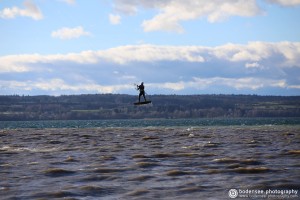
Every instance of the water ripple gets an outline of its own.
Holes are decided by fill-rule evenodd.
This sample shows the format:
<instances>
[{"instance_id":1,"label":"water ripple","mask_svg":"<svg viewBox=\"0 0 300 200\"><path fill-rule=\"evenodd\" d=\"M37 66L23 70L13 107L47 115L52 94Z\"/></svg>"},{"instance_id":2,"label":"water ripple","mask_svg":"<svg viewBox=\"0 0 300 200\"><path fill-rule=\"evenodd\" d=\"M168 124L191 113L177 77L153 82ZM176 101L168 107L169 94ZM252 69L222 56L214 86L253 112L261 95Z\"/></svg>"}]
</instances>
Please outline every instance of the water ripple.
<instances>
[{"instance_id":1,"label":"water ripple","mask_svg":"<svg viewBox=\"0 0 300 200\"><path fill-rule=\"evenodd\" d=\"M127 199L227 199L229 188L260 189L299 189L300 183L299 157L300 126L216 126L214 127L167 127L81 128L9 129L0 131L1 138L0 149L0 195L2 199Z\"/></svg>"}]
</instances>

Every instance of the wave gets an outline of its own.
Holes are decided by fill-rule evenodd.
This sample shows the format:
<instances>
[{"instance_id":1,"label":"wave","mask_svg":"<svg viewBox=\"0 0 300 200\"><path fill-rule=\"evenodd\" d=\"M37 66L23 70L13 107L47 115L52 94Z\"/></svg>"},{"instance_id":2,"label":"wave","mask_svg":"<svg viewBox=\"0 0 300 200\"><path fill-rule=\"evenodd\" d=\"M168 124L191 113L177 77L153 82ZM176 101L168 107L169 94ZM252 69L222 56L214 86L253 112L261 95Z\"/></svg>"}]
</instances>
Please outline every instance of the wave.
<instances>
[{"instance_id":1,"label":"wave","mask_svg":"<svg viewBox=\"0 0 300 200\"><path fill-rule=\"evenodd\" d=\"M300 131L299 126L279 126L273 127L258 126L244 127L223 127L194 127L187 130L186 127L118 128L51 129L28 129L8 130L1 136L0 155L0 174L5 178L0 179L0 195L2 199L206 199L228 199L228 188L247 187L264 189L263 185L273 188L279 187L294 189L299 188L299 155ZM254 145L249 147L249 143Z\"/></svg>"},{"instance_id":2,"label":"wave","mask_svg":"<svg viewBox=\"0 0 300 200\"><path fill-rule=\"evenodd\" d=\"M77 172L75 171L70 170L59 168L49 168L51 169L44 170L44 174L47 176L55 177L66 176L74 175Z\"/></svg>"}]
</instances>

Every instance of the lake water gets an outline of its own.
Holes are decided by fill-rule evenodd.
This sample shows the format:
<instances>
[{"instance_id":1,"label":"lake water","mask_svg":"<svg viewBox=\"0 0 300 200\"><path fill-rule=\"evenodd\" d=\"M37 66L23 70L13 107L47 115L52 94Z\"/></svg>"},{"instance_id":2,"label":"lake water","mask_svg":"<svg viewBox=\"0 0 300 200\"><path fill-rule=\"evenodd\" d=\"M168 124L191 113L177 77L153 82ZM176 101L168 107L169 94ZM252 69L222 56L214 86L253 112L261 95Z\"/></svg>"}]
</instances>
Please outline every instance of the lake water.
<instances>
[{"instance_id":1,"label":"lake water","mask_svg":"<svg viewBox=\"0 0 300 200\"><path fill-rule=\"evenodd\" d=\"M230 199L236 196L241 199L299 199L300 179L300 118L295 118L279 119L221 119L143 120L110 120L88 121L42 121L20 122L0 122L0 199L135 199Z\"/></svg>"}]
</instances>

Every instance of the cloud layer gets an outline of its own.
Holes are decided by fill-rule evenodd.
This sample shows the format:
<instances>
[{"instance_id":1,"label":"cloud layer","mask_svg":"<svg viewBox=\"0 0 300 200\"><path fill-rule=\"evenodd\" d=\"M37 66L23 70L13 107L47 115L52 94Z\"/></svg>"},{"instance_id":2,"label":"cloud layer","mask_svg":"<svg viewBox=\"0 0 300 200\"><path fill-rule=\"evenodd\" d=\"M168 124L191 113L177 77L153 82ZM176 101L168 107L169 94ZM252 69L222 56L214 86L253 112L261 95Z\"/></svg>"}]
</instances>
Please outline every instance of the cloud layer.
<instances>
[{"instance_id":1,"label":"cloud layer","mask_svg":"<svg viewBox=\"0 0 300 200\"><path fill-rule=\"evenodd\" d=\"M157 14L151 19L144 20L141 25L145 32L156 31L174 31L180 33L184 32L184 30L180 23L184 21L206 18L209 22L213 23L223 21L232 16L250 17L260 15L265 12L259 5L258 0L209 0L211 1L203 0L163 0L165 1L157 0L134 0L130 1L126 0L114 0L114 7L116 11L123 14L132 15L136 14L141 9L146 9L156 10ZM286 6L293 6L300 5L300 0L294 0L289 1L283 0L265 0L266 3L271 3Z\"/></svg>"},{"instance_id":2,"label":"cloud layer","mask_svg":"<svg viewBox=\"0 0 300 200\"><path fill-rule=\"evenodd\" d=\"M198 93L261 93L274 91L285 94L299 94L300 86L300 43L294 42L269 43L263 42L251 42L246 45L230 44L215 47L193 46L167 46L145 45L122 46L100 51L85 51L77 53L46 55L32 54L4 56L0 57L0 87L2 91L30 94L34 93L53 94L92 93L135 93L133 83L145 81L148 89L153 93L177 93L181 94Z\"/></svg>"}]
</instances>

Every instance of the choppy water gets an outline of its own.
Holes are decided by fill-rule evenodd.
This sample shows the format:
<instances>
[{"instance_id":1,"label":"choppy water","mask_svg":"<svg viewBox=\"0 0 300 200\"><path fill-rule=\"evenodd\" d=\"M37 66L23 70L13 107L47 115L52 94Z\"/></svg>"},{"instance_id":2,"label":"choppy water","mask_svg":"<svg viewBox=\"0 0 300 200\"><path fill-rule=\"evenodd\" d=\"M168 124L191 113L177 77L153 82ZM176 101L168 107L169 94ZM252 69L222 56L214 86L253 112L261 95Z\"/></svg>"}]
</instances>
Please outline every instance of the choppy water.
<instances>
[{"instance_id":1,"label":"choppy water","mask_svg":"<svg viewBox=\"0 0 300 200\"><path fill-rule=\"evenodd\" d=\"M228 192L231 188L250 189L300 189L300 125L267 125L221 126L161 126L119 127L73 128L21 128L13 129L1 128L0 133L0 199L146 199L229 199Z\"/></svg>"}]
</instances>

